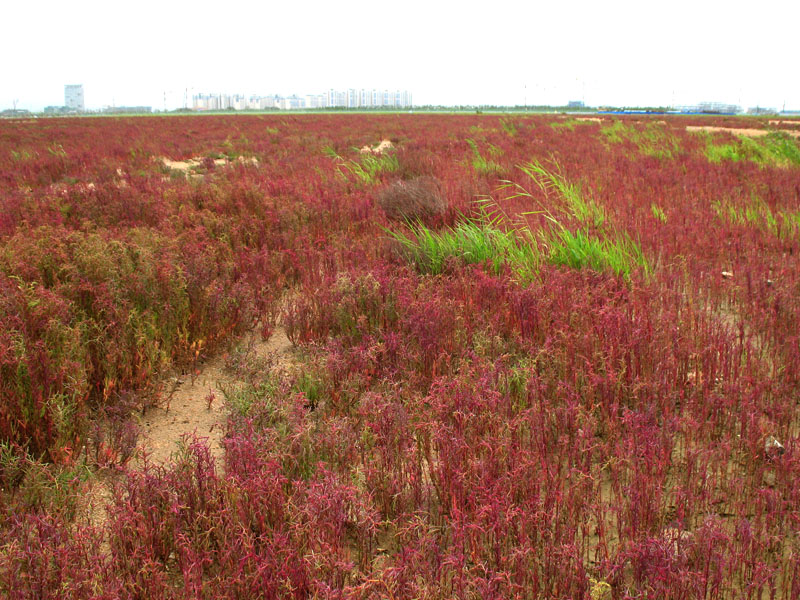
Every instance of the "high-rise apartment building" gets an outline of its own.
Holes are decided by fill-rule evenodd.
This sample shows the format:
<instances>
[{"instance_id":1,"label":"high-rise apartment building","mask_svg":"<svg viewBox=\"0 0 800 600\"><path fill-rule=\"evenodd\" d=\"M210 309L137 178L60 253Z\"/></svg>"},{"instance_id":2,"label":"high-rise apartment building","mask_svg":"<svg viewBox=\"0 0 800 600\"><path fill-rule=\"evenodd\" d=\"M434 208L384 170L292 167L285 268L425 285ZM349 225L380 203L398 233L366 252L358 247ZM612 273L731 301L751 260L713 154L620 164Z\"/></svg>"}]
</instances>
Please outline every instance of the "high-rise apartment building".
<instances>
[{"instance_id":1,"label":"high-rise apartment building","mask_svg":"<svg viewBox=\"0 0 800 600\"><path fill-rule=\"evenodd\" d=\"M264 110L275 109L288 110L297 109L346 108L350 109L387 107L396 108L412 107L411 92L398 90L394 92L351 88L345 91L332 89L322 94L294 95L290 96L270 95L264 96L252 95L248 97L243 95L215 94L195 94L192 98L192 108L199 111L214 110Z\"/></svg>"},{"instance_id":2,"label":"high-rise apartment building","mask_svg":"<svg viewBox=\"0 0 800 600\"><path fill-rule=\"evenodd\" d=\"M65 102L64 104L66 108L71 110L82 111L85 109L84 98L84 92L82 83L75 85L65 85Z\"/></svg>"}]
</instances>

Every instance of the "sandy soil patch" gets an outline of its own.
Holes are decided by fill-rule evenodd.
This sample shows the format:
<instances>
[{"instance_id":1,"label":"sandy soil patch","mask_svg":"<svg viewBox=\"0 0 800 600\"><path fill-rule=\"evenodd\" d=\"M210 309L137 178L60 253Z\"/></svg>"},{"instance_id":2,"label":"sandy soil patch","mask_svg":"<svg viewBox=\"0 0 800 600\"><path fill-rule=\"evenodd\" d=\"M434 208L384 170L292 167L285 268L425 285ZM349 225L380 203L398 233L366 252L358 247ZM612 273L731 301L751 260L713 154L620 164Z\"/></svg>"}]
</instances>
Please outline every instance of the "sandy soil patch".
<instances>
[{"instance_id":1,"label":"sandy soil patch","mask_svg":"<svg viewBox=\"0 0 800 600\"><path fill-rule=\"evenodd\" d=\"M91 182L80 182L72 184L58 182L50 185L49 188L50 193L66 198L71 193L87 194L95 191L97 187L95 183L90 181Z\"/></svg>"},{"instance_id":2,"label":"sandy soil patch","mask_svg":"<svg viewBox=\"0 0 800 600\"><path fill-rule=\"evenodd\" d=\"M576 117L575 120L578 121L586 121L602 123L604 119L597 117Z\"/></svg>"},{"instance_id":3,"label":"sandy soil patch","mask_svg":"<svg viewBox=\"0 0 800 600\"><path fill-rule=\"evenodd\" d=\"M182 437L187 434L206 439L212 456L219 460L223 453L222 441L225 421L224 398L219 386L238 383L235 376L224 369L225 355L220 354L201 364L194 378L188 375L172 379L173 391L162 407L151 408L140 418L142 430L133 462L133 467L141 467L145 456L150 464L166 465L176 450ZM82 511L89 524L96 527L103 527L107 520L107 506L111 502L113 482L119 474L109 470L100 470L87 484L84 494L85 503ZM271 357L274 361L274 368L288 370L294 367L295 360L292 354L292 345L283 327L277 326L266 342L255 331L243 339L247 352L259 357Z\"/></svg>"},{"instance_id":4,"label":"sandy soil patch","mask_svg":"<svg viewBox=\"0 0 800 600\"><path fill-rule=\"evenodd\" d=\"M382 154L387 151L394 148L394 147L391 141L387 139L383 139L377 146L371 147L368 145L363 146L360 150L360 153L365 154L369 153L378 154Z\"/></svg>"},{"instance_id":5,"label":"sandy soil patch","mask_svg":"<svg viewBox=\"0 0 800 600\"><path fill-rule=\"evenodd\" d=\"M182 161L174 161L165 157L157 159L166 167L172 170L188 173L188 172L204 166L204 159L201 157L195 157ZM258 159L254 157L247 157L240 156L236 159L236 163L256 166L260 165ZM213 163L215 167L223 167L232 163L232 161L226 158L213 159Z\"/></svg>"},{"instance_id":6,"label":"sandy soil patch","mask_svg":"<svg viewBox=\"0 0 800 600\"><path fill-rule=\"evenodd\" d=\"M202 438L207 438L211 454L216 458L220 458L223 450L221 443L225 423L224 398L219 386L237 383L235 378L224 370L224 355L218 355L203 364L194 378L187 375L172 380L173 391L163 406L148 410L142 418L142 436L138 461L146 453L151 463L165 464L177 448L177 444L183 435L193 433ZM292 346L283 327L277 327L267 342L255 334L251 334L244 341L249 351L260 357L275 356L278 366L287 366L292 362L290 353Z\"/></svg>"},{"instance_id":7,"label":"sandy soil patch","mask_svg":"<svg viewBox=\"0 0 800 600\"><path fill-rule=\"evenodd\" d=\"M167 158L163 157L159 159L164 166L172 170L181 171L185 173L189 171L203 166L203 158L193 158L183 161L173 161ZM215 166L223 166L230 162L226 159L215 159L213 162Z\"/></svg>"},{"instance_id":8,"label":"sandy soil patch","mask_svg":"<svg viewBox=\"0 0 800 600\"><path fill-rule=\"evenodd\" d=\"M711 126L687 126L685 130L690 131L727 132L735 135L751 137L760 137L768 135L770 131L762 129L744 128L735 128ZM794 137L800 137L800 131L787 131L785 130L782 132Z\"/></svg>"}]
</instances>

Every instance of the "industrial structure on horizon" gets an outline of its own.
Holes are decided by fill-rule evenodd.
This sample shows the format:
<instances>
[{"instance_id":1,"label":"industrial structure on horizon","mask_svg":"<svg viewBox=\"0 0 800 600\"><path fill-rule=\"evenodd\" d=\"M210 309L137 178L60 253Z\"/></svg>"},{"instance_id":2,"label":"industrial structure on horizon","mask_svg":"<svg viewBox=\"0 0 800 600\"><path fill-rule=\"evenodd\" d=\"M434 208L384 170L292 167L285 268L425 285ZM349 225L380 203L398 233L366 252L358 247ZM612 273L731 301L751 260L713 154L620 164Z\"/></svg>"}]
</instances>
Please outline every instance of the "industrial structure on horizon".
<instances>
[{"instance_id":1,"label":"industrial structure on horizon","mask_svg":"<svg viewBox=\"0 0 800 600\"><path fill-rule=\"evenodd\" d=\"M683 105L674 107L678 112L687 113L713 114L730 115L741 113L741 108L737 105L718 102L703 101L695 105Z\"/></svg>"},{"instance_id":2,"label":"industrial structure on horizon","mask_svg":"<svg viewBox=\"0 0 800 600\"><path fill-rule=\"evenodd\" d=\"M331 89L325 93L300 96L296 95L286 96L277 95L247 96L239 94L196 94L192 96L192 110L200 111L223 110L264 110L277 109L282 110L305 109L344 108L352 109L363 108L410 108L412 104L412 94L408 91L399 91L356 89L349 89L345 91Z\"/></svg>"}]
</instances>

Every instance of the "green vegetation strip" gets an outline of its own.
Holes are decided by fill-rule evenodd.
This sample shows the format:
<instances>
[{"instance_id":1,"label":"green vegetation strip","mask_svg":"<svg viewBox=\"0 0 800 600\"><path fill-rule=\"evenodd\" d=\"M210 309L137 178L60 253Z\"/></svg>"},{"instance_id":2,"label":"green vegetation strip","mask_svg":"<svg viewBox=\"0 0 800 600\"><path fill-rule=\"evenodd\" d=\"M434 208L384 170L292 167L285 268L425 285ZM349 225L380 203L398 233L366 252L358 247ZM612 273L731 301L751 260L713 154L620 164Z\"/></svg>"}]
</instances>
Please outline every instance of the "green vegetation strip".
<instances>
[{"instance_id":1,"label":"green vegetation strip","mask_svg":"<svg viewBox=\"0 0 800 600\"><path fill-rule=\"evenodd\" d=\"M800 211L792 211L784 209L773 209L762 199L754 195L746 205L737 205L729 201L716 201L712 203L712 210L721 221L734 225L751 226L782 239L794 238L800 234Z\"/></svg>"},{"instance_id":2,"label":"green vegetation strip","mask_svg":"<svg viewBox=\"0 0 800 600\"><path fill-rule=\"evenodd\" d=\"M663 123L653 122L639 128L620 121L615 121L610 125L601 128L601 133L609 144L633 143L641 154L661 159L673 159L680 151L680 146L677 138L668 131Z\"/></svg>"},{"instance_id":3,"label":"green vegetation strip","mask_svg":"<svg viewBox=\"0 0 800 600\"><path fill-rule=\"evenodd\" d=\"M472 139L467 138L465 142L470 146L472 155L471 158L471 163L474 169L478 174L485 175L500 174L502 167L498 163L483 156L480 151L476 142ZM494 156L498 156L502 154L502 150L489 143L489 153Z\"/></svg>"},{"instance_id":4,"label":"green vegetation strip","mask_svg":"<svg viewBox=\"0 0 800 600\"><path fill-rule=\"evenodd\" d=\"M750 161L763 166L771 166L784 167L800 165L800 147L794 139L782 132L772 132L760 138L752 138L741 136L733 143L716 144L714 135L705 132L700 135L706 136L705 155L711 163L719 163L723 161Z\"/></svg>"},{"instance_id":5,"label":"green vegetation strip","mask_svg":"<svg viewBox=\"0 0 800 600\"><path fill-rule=\"evenodd\" d=\"M399 164L397 157L393 154L389 153L381 154L375 154L371 152L361 154L358 159L346 159L337 154L335 150L329 146L322 149L326 155L336 160L339 166L339 173L346 178L345 171L356 177L361 182L368 185L375 183L382 172L393 172L398 170Z\"/></svg>"},{"instance_id":6,"label":"green vegetation strip","mask_svg":"<svg viewBox=\"0 0 800 600\"><path fill-rule=\"evenodd\" d=\"M502 231L484 217L476 220L466 219L451 228L435 231L421 224L410 224L410 233L390 231L390 236L404 248L406 256L420 271L435 274L441 273L449 261L456 259L468 264L488 263L495 274L507 267L521 280L530 281L538 271L541 260L540 248L529 231Z\"/></svg>"},{"instance_id":7,"label":"green vegetation strip","mask_svg":"<svg viewBox=\"0 0 800 600\"><path fill-rule=\"evenodd\" d=\"M577 186L566 181L560 174L546 170L540 163L533 162L519 168L527 174L543 189L558 191L560 198L572 215L582 223L594 225L600 233L593 233L583 226L572 232L549 210L537 211L538 215L544 213L552 227L534 233L526 224L511 225L505 217L487 210L491 203L483 203L478 217L464 219L455 226L436 231L420 223L410 223L407 231L388 231L389 235L400 245L407 259L423 272L437 274L443 272L449 262L454 260L469 264L487 264L495 274L508 267L518 281L529 282L535 278L543 261L578 269L587 268L599 271L610 271L627 279L638 269L647 275L651 271L639 245L624 232L606 231L603 227L605 215L601 207L581 195ZM516 192L512 197L533 196L518 185L514 185Z\"/></svg>"}]
</instances>

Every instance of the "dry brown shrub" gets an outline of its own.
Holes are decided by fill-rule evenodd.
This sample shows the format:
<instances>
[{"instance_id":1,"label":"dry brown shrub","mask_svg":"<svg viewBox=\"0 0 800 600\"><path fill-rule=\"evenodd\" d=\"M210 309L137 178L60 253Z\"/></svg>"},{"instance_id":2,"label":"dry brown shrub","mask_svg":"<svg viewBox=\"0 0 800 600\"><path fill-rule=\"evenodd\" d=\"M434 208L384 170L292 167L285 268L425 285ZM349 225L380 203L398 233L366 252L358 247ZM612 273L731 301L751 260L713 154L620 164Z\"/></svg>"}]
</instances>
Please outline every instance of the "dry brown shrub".
<instances>
[{"instance_id":1,"label":"dry brown shrub","mask_svg":"<svg viewBox=\"0 0 800 600\"><path fill-rule=\"evenodd\" d=\"M448 203L443 192L441 183L437 178L429 176L423 176L408 180L395 182L380 192L377 200L386 213L388 218L398 220L417 220L425 222L444 215L448 207Z\"/></svg>"}]
</instances>

